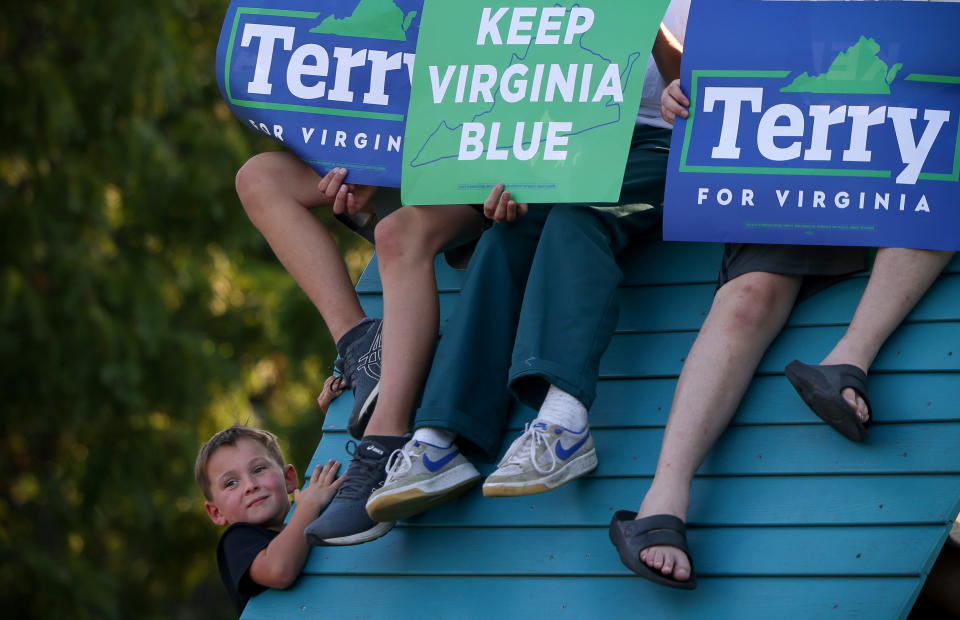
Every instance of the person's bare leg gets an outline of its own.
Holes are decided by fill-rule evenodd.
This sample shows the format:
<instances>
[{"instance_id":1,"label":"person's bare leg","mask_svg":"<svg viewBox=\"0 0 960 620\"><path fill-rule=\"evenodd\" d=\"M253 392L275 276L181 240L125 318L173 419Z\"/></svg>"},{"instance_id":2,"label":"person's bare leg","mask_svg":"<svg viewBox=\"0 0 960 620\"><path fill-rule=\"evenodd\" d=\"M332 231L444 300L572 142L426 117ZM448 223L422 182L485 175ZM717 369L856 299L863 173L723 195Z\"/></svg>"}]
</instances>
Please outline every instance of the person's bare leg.
<instances>
[{"instance_id":1,"label":"person's bare leg","mask_svg":"<svg viewBox=\"0 0 960 620\"><path fill-rule=\"evenodd\" d=\"M851 364L867 373L881 347L925 293L953 256L953 252L891 248L880 248L878 252L868 283L849 326L844 335L820 364ZM869 412L865 402L851 387L843 390L843 396L862 421L869 419Z\"/></svg>"},{"instance_id":2,"label":"person's bare leg","mask_svg":"<svg viewBox=\"0 0 960 620\"><path fill-rule=\"evenodd\" d=\"M429 367L438 332L439 306L434 268L434 258L449 242L480 231L483 218L476 210L466 205L437 205L433 206L407 206L391 214L378 224L375 233L378 261L383 289L384 319L382 330L382 361L379 397L364 435L402 435L408 432L411 413Z\"/></svg>"},{"instance_id":3,"label":"person's bare leg","mask_svg":"<svg viewBox=\"0 0 960 620\"><path fill-rule=\"evenodd\" d=\"M236 179L237 193L250 219L263 235L280 261L319 311L335 342L347 331L365 317L335 240L309 210L322 204L323 195L318 190L319 175L289 152L269 152L255 155L238 171Z\"/></svg>"},{"instance_id":4,"label":"person's bare leg","mask_svg":"<svg viewBox=\"0 0 960 620\"><path fill-rule=\"evenodd\" d=\"M637 519L657 514L671 514L685 521L691 483L697 469L734 414L766 349L784 325L793 307L801 282L800 278L764 272L751 272L730 280L718 290L710 311L687 357L679 378L666 428L654 479L638 510ZM686 555L675 547L657 546L641 551L641 561L680 582L690 578L690 562Z\"/></svg>"}]
</instances>

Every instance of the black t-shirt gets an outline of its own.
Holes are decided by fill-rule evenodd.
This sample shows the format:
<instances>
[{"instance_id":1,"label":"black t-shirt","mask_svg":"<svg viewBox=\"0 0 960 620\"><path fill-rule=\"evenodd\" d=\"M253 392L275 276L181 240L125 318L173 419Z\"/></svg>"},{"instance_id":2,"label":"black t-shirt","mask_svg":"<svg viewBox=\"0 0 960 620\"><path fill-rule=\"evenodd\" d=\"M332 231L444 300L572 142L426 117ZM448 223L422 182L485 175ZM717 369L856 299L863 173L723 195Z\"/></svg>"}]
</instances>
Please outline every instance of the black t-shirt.
<instances>
[{"instance_id":1,"label":"black t-shirt","mask_svg":"<svg viewBox=\"0 0 960 620\"><path fill-rule=\"evenodd\" d=\"M252 581L249 575L249 570L255 558L272 540L279 532L249 523L237 523L230 526L220 538L217 551L217 560L221 578L239 614L243 612L249 598L268 588Z\"/></svg>"}]
</instances>

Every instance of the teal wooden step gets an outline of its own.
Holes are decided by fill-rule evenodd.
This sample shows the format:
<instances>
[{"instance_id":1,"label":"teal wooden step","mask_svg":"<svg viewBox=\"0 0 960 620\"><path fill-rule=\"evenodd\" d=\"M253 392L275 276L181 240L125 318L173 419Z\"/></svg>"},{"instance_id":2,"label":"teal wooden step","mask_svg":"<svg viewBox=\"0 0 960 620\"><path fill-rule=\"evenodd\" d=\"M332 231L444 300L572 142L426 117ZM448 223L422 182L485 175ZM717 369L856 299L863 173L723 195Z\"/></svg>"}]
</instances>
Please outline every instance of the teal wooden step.
<instances>
[{"instance_id":1,"label":"teal wooden step","mask_svg":"<svg viewBox=\"0 0 960 620\"><path fill-rule=\"evenodd\" d=\"M417 528L399 528L377 544L362 545L352 554L338 553L314 554L305 570L311 574L336 576L347 573L357 575L432 576L573 576L590 577L631 575L614 554L597 553L596 539L606 534L605 528L562 527L516 528L453 527L441 529ZM857 526L835 527L754 527L690 528L689 540L704 558L696 564L699 575L705 577L784 576L842 576L853 574L864 576L912 575L923 569L933 549L937 526L903 526L895 541L884 540L885 528ZM447 552L441 555L411 554L406 550L425 546L440 546ZM790 553L798 548L808 550L804 553ZM474 556L476 561L464 562Z\"/></svg>"},{"instance_id":2,"label":"teal wooden step","mask_svg":"<svg viewBox=\"0 0 960 620\"><path fill-rule=\"evenodd\" d=\"M915 597L916 579L911 577L704 577L695 591L680 592L629 576L575 577L551 576L461 576L324 576L306 574L289 591L267 591L249 603L244 620L274 620L284 618L416 618L478 620L494 618L521 618L533 620L552 618L589 619L635 617L648 619L733 618L740 620L867 618L906 617L905 601ZM483 552L475 550L462 560L466 563ZM793 548L792 553L804 553L801 549Z\"/></svg>"},{"instance_id":3,"label":"teal wooden step","mask_svg":"<svg viewBox=\"0 0 960 620\"><path fill-rule=\"evenodd\" d=\"M678 373L712 299L720 253L717 245L669 243L638 247L627 256L618 329L602 362L598 396L590 414L600 462L595 474L546 494L521 498L484 498L477 488L454 501L401 523L386 537L362 546L315 548L300 579L291 590L266 592L250 601L243 619L268 618L592 618L638 616L646 618L905 618L960 507L960 260L956 260L882 350L870 379L875 424L865 445L847 442L807 410L781 373L793 358L821 360L842 332L863 292L865 273L799 304L763 360L737 415L703 465L693 485L689 515L690 541L701 583L695 592L672 591L635 577L621 565L606 533L613 511L636 508L651 481ZM346 460L344 426L353 402L348 394L333 403L324 424L325 434L309 467L331 458ZM442 318L454 312L463 275L437 260ZM357 286L365 311L378 316L383 310L375 259ZM535 412L516 405L504 438L504 449ZM476 463L483 474L494 464Z\"/></svg>"},{"instance_id":4,"label":"teal wooden step","mask_svg":"<svg viewBox=\"0 0 960 620\"><path fill-rule=\"evenodd\" d=\"M646 286L624 287L620 296L620 317L617 333L698 330L708 311L716 288L715 282L697 284L685 284L673 286ZM823 296L816 296L798 306L790 318L789 326L847 325L862 292L866 276L859 276L836 285L827 302ZM960 274L950 274L943 277L943 282L920 302L910 318L910 322L950 321L956 316L955 308L960 307ZM372 316L382 316L382 298L377 293L366 293L360 296L365 312ZM453 310L458 295L455 291L441 292L441 318L446 319Z\"/></svg>"}]
</instances>

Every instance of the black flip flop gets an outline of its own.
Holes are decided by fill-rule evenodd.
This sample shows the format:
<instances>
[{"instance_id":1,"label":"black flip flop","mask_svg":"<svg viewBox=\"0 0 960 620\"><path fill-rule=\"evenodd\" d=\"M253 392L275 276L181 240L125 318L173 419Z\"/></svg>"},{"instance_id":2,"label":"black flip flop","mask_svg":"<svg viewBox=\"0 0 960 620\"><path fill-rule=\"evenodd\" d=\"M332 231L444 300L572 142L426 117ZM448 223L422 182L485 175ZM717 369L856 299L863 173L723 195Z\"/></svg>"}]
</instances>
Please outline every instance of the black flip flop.
<instances>
[{"instance_id":1,"label":"black flip flop","mask_svg":"<svg viewBox=\"0 0 960 620\"><path fill-rule=\"evenodd\" d=\"M655 583L673 588L691 590L697 587L697 579L692 560L687 545L685 523L676 516L665 514L651 516L636 520L637 512L622 510L615 513L610 523L609 532L611 541L615 546L624 565L638 575ZM678 548L686 554L691 564L690 578L685 581L678 581L646 565L640 558L640 552L649 547L662 545Z\"/></svg>"},{"instance_id":2,"label":"black flip flop","mask_svg":"<svg viewBox=\"0 0 960 620\"><path fill-rule=\"evenodd\" d=\"M867 389L867 375L859 368L850 364L830 365L810 365L794 360L785 369L785 374L800 396L815 414L849 440L861 443L866 437L866 433L872 418L872 408L869 401ZM866 404L871 417L866 422L862 422L843 397L841 391L846 388L852 388L859 394Z\"/></svg>"}]
</instances>

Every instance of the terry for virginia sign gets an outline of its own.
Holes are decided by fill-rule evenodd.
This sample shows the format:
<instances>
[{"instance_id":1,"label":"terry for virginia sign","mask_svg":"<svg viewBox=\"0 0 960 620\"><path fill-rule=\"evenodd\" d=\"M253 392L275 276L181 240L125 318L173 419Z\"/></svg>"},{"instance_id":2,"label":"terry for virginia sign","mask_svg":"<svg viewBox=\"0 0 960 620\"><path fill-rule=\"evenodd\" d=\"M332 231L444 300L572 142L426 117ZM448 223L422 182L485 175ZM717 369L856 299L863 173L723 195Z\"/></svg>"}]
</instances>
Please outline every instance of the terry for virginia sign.
<instances>
[{"instance_id":1,"label":"terry for virginia sign","mask_svg":"<svg viewBox=\"0 0 960 620\"><path fill-rule=\"evenodd\" d=\"M784 2L728 0L695 2L688 25L681 83L691 102L689 119L675 124L666 197L665 239L835 245L892 246L960 250L960 61L956 41L960 4L905 2Z\"/></svg>"},{"instance_id":2,"label":"terry for virginia sign","mask_svg":"<svg viewBox=\"0 0 960 620\"><path fill-rule=\"evenodd\" d=\"M350 182L399 187L400 161L422 0L234 0L228 9L217 52L217 77L224 97L234 114L244 123L284 144L321 174L336 166L350 169Z\"/></svg>"}]
</instances>

